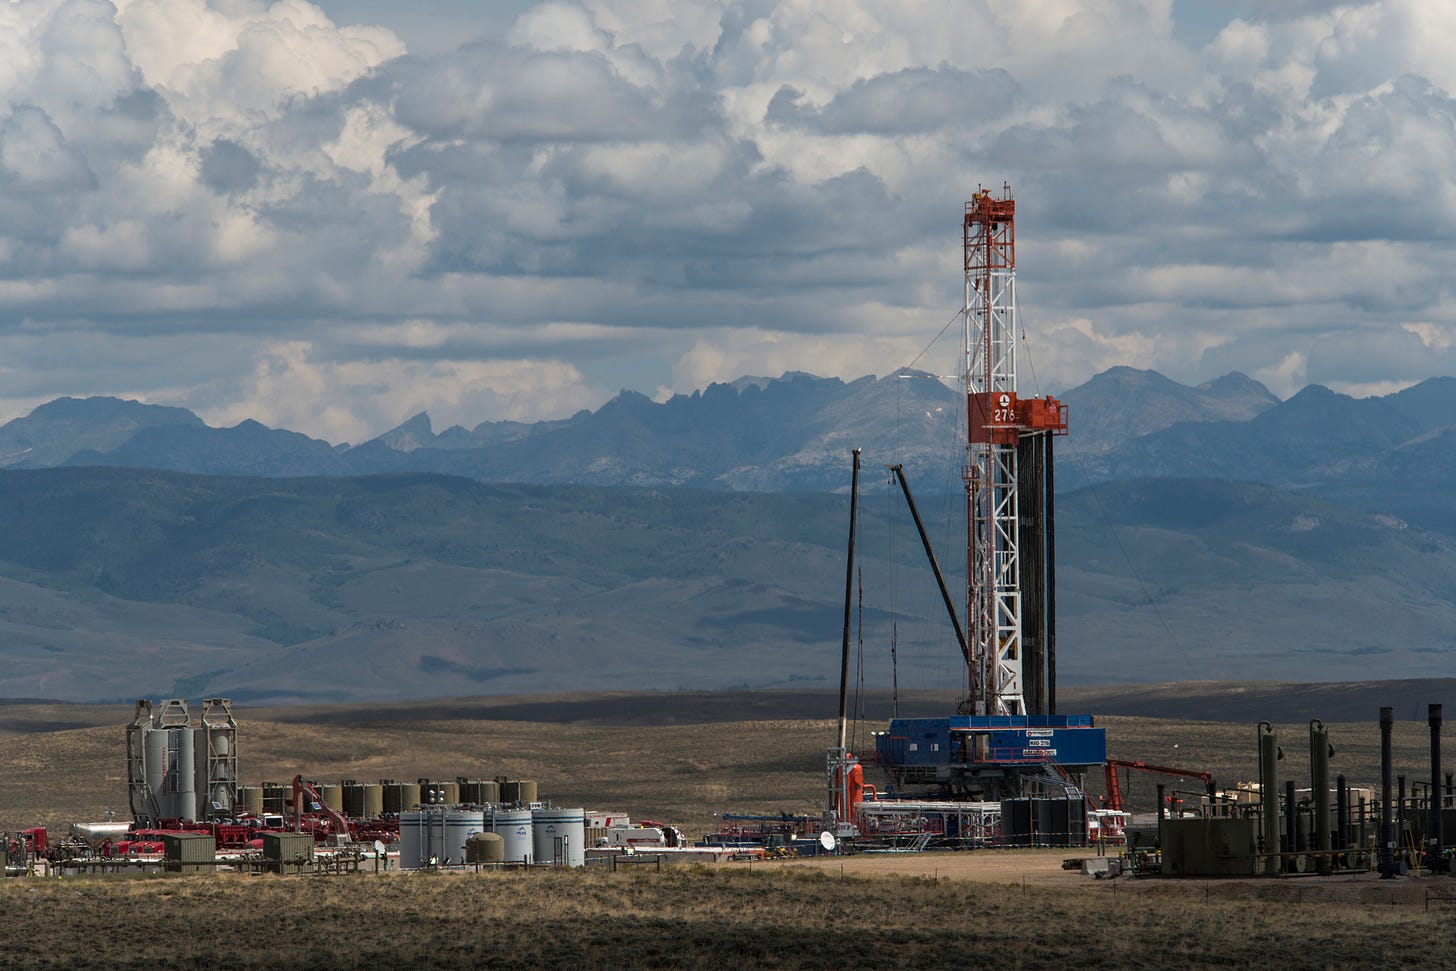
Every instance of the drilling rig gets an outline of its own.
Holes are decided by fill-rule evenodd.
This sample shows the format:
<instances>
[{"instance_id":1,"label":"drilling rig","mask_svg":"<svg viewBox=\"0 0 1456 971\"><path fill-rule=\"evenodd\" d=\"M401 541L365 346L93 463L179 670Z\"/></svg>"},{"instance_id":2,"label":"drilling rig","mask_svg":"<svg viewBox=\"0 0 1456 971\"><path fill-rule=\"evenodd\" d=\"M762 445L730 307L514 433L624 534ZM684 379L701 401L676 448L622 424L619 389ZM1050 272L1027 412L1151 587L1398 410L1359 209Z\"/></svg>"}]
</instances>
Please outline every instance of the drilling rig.
<instances>
[{"instance_id":1,"label":"drilling rig","mask_svg":"<svg viewBox=\"0 0 1456 971\"><path fill-rule=\"evenodd\" d=\"M888 731L875 733L875 759L888 784L882 798L996 800L1043 793L1080 795L1081 774L1106 762L1105 732L1089 716L1056 714L1054 497L1053 440L1067 433L1067 408L1052 396L1020 397L1017 379L1017 337L1020 330L1015 289L1015 202L1007 185L998 197L980 188L963 210L964 345L959 378L966 395L965 485L967 581L964 627L944 582L901 468L892 466L924 542L966 662L966 695L955 716L892 719ZM830 751L829 780L833 805L840 821L855 819L852 790L864 791L863 768L842 748Z\"/></svg>"}]
</instances>

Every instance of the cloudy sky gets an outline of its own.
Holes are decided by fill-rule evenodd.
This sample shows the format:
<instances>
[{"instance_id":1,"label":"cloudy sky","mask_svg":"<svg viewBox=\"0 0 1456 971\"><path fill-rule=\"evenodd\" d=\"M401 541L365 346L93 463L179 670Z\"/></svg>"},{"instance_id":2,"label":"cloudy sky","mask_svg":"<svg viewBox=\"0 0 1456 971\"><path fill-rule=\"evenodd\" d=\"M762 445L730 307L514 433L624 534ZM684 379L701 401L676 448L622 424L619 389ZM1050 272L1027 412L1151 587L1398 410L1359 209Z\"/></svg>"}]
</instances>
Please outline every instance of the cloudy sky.
<instances>
[{"instance_id":1,"label":"cloudy sky","mask_svg":"<svg viewBox=\"0 0 1456 971\"><path fill-rule=\"evenodd\" d=\"M1063 390L1116 363L1152 368L1189 383L1242 369L1284 396L1313 381L1363 396L1456 371L1456 5L1418 0L1344 4L1307 0L550 0L319 0L0 0L0 421L59 395L116 394L190 407L216 425L252 417L336 441L361 441L424 409L445 424L564 416L629 387L657 397L752 373L884 374L912 359L959 308L959 212L976 185L1011 183L1018 202L1019 296L1039 390ZM953 341L921 364L951 370Z\"/></svg>"}]
</instances>

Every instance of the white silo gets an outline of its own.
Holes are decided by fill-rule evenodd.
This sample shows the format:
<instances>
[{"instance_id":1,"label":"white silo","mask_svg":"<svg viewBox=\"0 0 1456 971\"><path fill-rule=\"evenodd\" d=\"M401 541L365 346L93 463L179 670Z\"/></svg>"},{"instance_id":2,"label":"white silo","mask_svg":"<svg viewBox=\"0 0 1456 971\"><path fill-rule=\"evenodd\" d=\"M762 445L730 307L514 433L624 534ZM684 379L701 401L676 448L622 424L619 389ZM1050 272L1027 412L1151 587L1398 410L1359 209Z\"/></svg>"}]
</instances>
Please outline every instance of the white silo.
<instances>
[{"instance_id":1,"label":"white silo","mask_svg":"<svg viewBox=\"0 0 1456 971\"><path fill-rule=\"evenodd\" d=\"M463 864L466 856L466 845L470 837L483 831L484 825L484 814L479 810L464 810L453 809L444 811L443 822L442 860L447 858L451 864Z\"/></svg>"},{"instance_id":2,"label":"white silo","mask_svg":"<svg viewBox=\"0 0 1456 971\"><path fill-rule=\"evenodd\" d=\"M399 839L400 849L399 864L402 869L418 869L427 865L429 861L429 812L415 810L399 813Z\"/></svg>"},{"instance_id":3,"label":"white silo","mask_svg":"<svg viewBox=\"0 0 1456 971\"><path fill-rule=\"evenodd\" d=\"M493 814L493 831L502 837L504 844L504 862L509 863L530 863L533 859L533 819L531 809L522 810L500 810Z\"/></svg>"},{"instance_id":4,"label":"white silo","mask_svg":"<svg viewBox=\"0 0 1456 971\"><path fill-rule=\"evenodd\" d=\"M400 813L400 865L402 869L419 869L434 864L463 864L466 854L466 844L470 837L484 830L484 814L478 810L457 810L434 808Z\"/></svg>"},{"instance_id":5,"label":"white silo","mask_svg":"<svg viewBox=\"0 0 1456 971\"><path fill-rule=\"evenodd\" d=\"M585 809L540 808L532 810L534 855L536 861L542 863L553 863L559 866L580 867L585 865Z\"/></svg>"}]
</instances>

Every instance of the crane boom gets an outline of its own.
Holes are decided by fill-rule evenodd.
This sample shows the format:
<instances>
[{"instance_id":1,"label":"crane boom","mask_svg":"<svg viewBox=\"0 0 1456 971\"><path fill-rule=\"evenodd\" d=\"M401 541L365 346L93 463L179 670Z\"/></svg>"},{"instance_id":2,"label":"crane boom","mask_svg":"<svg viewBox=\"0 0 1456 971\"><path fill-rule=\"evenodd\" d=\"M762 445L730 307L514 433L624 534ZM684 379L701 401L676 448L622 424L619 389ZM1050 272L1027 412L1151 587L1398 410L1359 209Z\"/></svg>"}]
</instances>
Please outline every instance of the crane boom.
<instances>
[{"instance_id":1,"label":"crane boom","mask_svg":"<svg viewBox=\"0 0 1456 971\"><path fill-rule=\"evenodd\" d=\"M296 775L292 783L292 792L293 824L294 832L302 832L303 797L307 795L310 801L317 806L319 811L332 821L336 833L344 836L350 835L350 826L348 820L324 801L322 795L300 775Z\"/></svg>"},{"instance_id":2,"label":"crane boom","mask_svg":"<svg viewBox=\"0 0 1456 971\"><path fill-rule=\"evenodd\" d=\"M902 465L898 464L887 467L900 486L915 524L924 549L952 623L959 647L969 667L972 663L972 659L965 634L929 538L910 490Z\"/></svg>"},{"instance_id":3,"label":"crane boom","mask_svg":"<svg viewBox=\"0 0 1456 971\"><path fill-rule=\"evenodd\" d=\"M1105 771L1105 786L1109 809L1120 810L1124 807L1117 772L1118 768L1124 768L1152 773L1200 780L1212 792L1214 777L1210 772L1150 764L1140 760L1118 760L1109 758L1106 762Z\"/></svg>"}]
</instances>

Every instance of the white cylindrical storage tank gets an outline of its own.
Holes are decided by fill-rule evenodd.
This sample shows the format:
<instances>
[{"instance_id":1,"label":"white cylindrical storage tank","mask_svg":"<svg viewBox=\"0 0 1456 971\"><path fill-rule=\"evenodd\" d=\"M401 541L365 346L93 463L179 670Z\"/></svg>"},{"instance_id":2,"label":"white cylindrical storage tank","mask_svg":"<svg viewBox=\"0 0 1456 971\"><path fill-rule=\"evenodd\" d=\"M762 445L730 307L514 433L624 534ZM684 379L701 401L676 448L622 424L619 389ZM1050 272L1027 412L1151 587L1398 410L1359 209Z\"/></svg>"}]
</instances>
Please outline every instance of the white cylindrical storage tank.
<instances>
[{"instance_id":1,"label":"white cylindrical storage tank","mask_svg":"<svg viewBox=\"0 0 1456 971\"><path fill-rule=\"evenodd\" d=\"M532 861L534 848L532 810L503 810L495 812L493 816L493 831L502 837L504 844L504 862L509 863L528 863Z\"/></svg>"},{"instance_id":2,"label":"white cylindrical storage tank","mask_svg":"<svg viewBox=\"0 0 1456 971\"><path fill-rule=\"evenodd\" d=\"M453 864L464 864L466 855L466 844L470 837L483 831L484 827L484 813L478 810L447 810L443 815L443 837L440 862L448 861Z\"/></svg>"},{"instance_id":3,"label":"white cylindrical storage tank","mask_svg":"<svg viewBox=\"0 0 1456 971\"><path fill-rule=\"evenodd\" d=\"M485 830L484 815L481 811L429 809L402 812L400 816L400 868L405 869L418 869L430 865L432 858L436 864L462 864L465 858L466 844L470 837Z\"/></svg>"},{"instance_id":4,"label":"white cylindrical storage tank","mask_svg":"<svg viewBox=\"0 0 1456 971\"><path fill-rule=\"evenodd\" d=\"M537 862L572 867L585 866L585 814L582 808L567 809L553 808L533 810L534 857Z\"/></svg>"},{"instance_id":5,"label":"white cylindrical storage tank","mask_svg":"<svg viewBox=\"0 0 1456 971\"><path fill-rule=\"evenodd\" d=\"M399 837L400 851L399 864L401 869L418 869L428 864L429 853L428 848L429 813L422 811L406 811L399 814Z\"/></svg>"}]
</instances>

